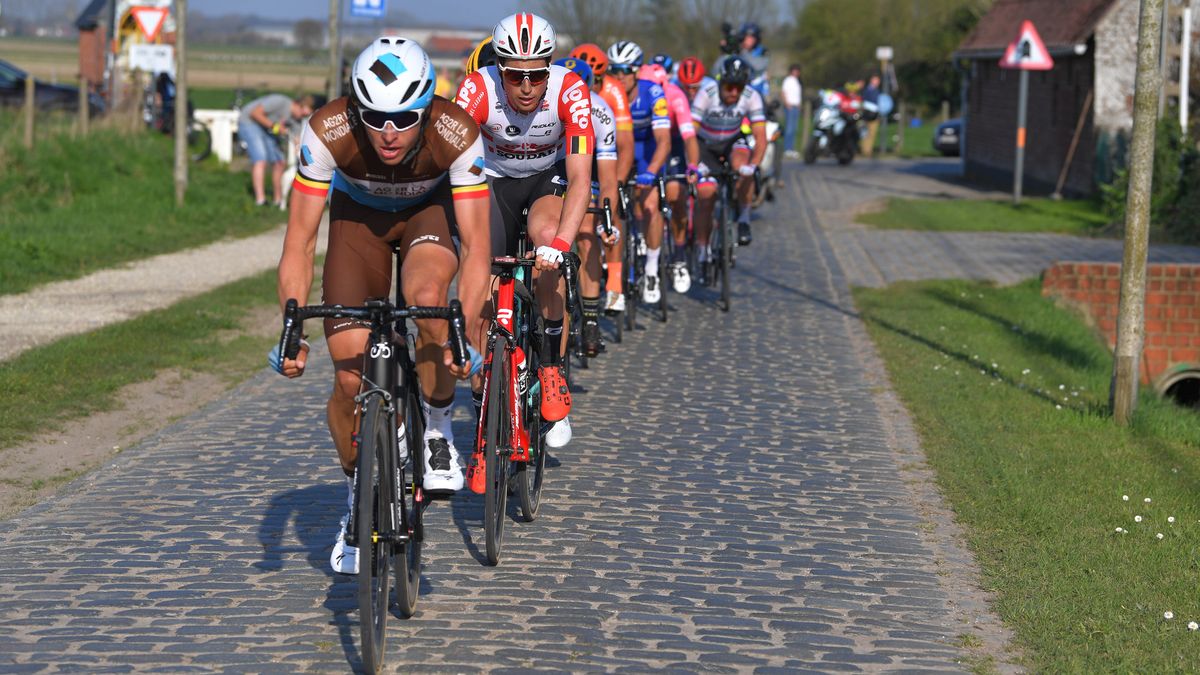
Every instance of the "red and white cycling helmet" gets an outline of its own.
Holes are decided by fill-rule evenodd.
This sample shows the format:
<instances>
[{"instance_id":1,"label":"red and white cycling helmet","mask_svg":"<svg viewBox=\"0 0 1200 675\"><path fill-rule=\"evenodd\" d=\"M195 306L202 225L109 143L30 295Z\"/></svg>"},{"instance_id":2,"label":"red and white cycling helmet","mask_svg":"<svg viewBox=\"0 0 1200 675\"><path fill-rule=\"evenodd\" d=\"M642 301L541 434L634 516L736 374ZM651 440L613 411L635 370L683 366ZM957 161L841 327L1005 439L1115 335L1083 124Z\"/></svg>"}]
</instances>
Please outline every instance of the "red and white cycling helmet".
<instances>
[{"instance_id":1,"label":"red and white cycling helmet","mask_svg":"<svg viewBox=\"0 0 1200 675\"><path fill-rule=\"evenodd\" d=\"M517 60L551 58L555 48L556 36L553 27L544 19L532 13L517 13L501 20L493 30L493 47L498 57Z\"/></svg>"}]
</instances>

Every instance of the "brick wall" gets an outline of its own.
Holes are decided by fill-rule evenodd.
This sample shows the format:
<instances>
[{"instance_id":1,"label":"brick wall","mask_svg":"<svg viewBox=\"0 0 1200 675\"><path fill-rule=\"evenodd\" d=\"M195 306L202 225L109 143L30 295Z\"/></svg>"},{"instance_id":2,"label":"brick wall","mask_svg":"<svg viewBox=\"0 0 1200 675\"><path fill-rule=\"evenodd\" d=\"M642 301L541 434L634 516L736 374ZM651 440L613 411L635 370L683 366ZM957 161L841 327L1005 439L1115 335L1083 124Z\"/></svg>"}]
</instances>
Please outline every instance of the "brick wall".
<instances>
[{"instance_id":1,"label":"brick wall","mask_svg":"<svg viewBox=\"0 0 1200 675\"><path fill-rule=\"evenodd\" d=\"M1147 270L1145 321L1145 339L1141 364L1141 379L1144 384L1153 383L1174 366L1187 365L1200 369L1200 265L1174 264L1150 264ZM1084 309L1106 340L1110 349L1115 347L1117 318L1120 289L1120 263L1058 262L1043 274L1043 295L1061 298Z\"/></svg>"},{"instance_id":2,"label":"brick wall","mask_svg":"<svg viewBox=\"0 0 1200 675\"><path fill-rule=\"evenodd\" d=\"M1024 167L1025 189L1034 194L1047 194L1055 189L1082 107L1094 81L1092 55L1090 50L1083 57L1056 56L1054 70L1030 72L1027 115L1027 138ZM964 164L968 179L1010 188L1015 157L1019 72L1000 68L996 60L972 60L967 100L968 110ZM1084 195L1093 193L1093 158L1095 154L1095 135L1090 114L1085 123L1064 189L1067 194Z\"/></svg>"}]
</instances>

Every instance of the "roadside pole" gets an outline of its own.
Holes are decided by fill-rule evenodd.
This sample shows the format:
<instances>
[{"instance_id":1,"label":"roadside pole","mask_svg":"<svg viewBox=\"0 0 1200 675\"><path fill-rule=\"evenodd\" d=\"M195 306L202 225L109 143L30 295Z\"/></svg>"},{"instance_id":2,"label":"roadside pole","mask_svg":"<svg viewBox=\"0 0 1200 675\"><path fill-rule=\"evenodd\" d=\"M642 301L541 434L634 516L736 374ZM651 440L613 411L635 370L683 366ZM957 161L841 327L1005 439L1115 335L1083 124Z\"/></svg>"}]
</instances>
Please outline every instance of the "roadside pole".
<instances>
[{"instance_id":1,"label":"roadside pole","mask_svg":"<svg viewBox=\"0 0 1200 675\"><path fill-rule=\"evenodd\" d=\"M1118 425L1126 426L1130 423L1136 407L1139 378L1139 364L1144 338L1144 312L1149 221L1156 127L1162 75L1158 57L1163 0L1141 0L1137 64L1134 99L1134 116L1126 206L1125 235L1113 376L1110 398L1113 416Z\"/></svg>"},{"instance_id":2,"label":"roadside pole","mask_svg":"<svg viewBox=\"0 0 1200 675\"><path fill-rule=\"evenodd\" d=\"M340 15L340 0L330 0L329 5L328 31L329 41L330 68L328 77L327 100L331 101L340 95L341 76L339 23Z\"/></svg>"},{"instance_id":3,"label":"roadside pole","mask_svg":"<svg viewBox=\"0 0 1200 675\"><path fill-rule=\"evenodd\" d=\"M1028 90L1028 70L1021 69L1019 78L1018 115L1015 157L1013 191L1013 204L1017 205L1021 204L1026 133Z\"/></svg>"},{"instance_id":4,"label":"roadside pole","mask_svg":"<svg viewBox=\"0 0 1200 675\"><path fill-rule=\"evenodd\" d=\"M24 146L26 150L32 150L34 143L35 91L35 81L32 74L27 74L25 80L24 123Z\"/></svg>"},{"instance_id":5,"label":"roadside pole","mask_svg":"<svg viewBox=\"0 0 1200 675\"><path fill-rule=\"evenodd\" d=\"M1180 94L1179 98L1180 120L1183 137L1186 141L1188 135L1189 113L1190 58L1191 44L1191 8L1189 3L1182 10L1182 29L1180 59Z\"/></svg>"},{"instance_id":6,"label":"roadside pole","mask_svg":"<svg viewBox=\"0 0 1200 675\"><path fill-rule=\"evenodd\" d=\"M1016 39L1009 44L999 64L1002 69L1020 69L1018 103L1018 113L1013 181L1013 205L1020 205L1023 185L1023 171L1027 129L1027 114L1029 79L1028 70L1049 70L1053 68L1053 60L1050 55L1032 22L1027 20L1022 23Z\"/></svg>"},{"instance_id":7,"label":"roadside pole","mask_svg":"<svg viewBox=\"0 0 1200 675\"><path fill-rule=\"evenodd\" d=\"M176 100L174 114L175 165L174 176L176 206L183 207L188 183L188 164L190 160L187 141L189 123L188 112L188 92L186 58L186 26L187 0L175 0L176 22Z\"/></svg>"}]
</instances>

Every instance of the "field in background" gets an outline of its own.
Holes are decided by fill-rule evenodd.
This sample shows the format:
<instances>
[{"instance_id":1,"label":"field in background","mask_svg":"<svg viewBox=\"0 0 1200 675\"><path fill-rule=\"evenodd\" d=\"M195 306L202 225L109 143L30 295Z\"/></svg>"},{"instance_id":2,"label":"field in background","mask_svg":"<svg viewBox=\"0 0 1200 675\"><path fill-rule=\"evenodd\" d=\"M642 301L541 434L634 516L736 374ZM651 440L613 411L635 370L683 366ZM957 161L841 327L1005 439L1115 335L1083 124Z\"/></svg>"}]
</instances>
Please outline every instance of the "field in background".
<instances>
[{"instance_id":1,"label":"field in background","mask_svg":"<svg viewBox=\"0 0 1200 675\"><path fill-rule=\"evenodd\" d=\"M189 47L189 83L196 87L269 89L287 93L303 91L319 92L325 89L327 66L323 60L304 62L298 49L238 47L194 45ZM76 40L43 40L23 38L6 38L0 42L0 58L32 73L38 78L53 82L74 83L78 81L78 50Z\"/></svg>"}]
</instances>

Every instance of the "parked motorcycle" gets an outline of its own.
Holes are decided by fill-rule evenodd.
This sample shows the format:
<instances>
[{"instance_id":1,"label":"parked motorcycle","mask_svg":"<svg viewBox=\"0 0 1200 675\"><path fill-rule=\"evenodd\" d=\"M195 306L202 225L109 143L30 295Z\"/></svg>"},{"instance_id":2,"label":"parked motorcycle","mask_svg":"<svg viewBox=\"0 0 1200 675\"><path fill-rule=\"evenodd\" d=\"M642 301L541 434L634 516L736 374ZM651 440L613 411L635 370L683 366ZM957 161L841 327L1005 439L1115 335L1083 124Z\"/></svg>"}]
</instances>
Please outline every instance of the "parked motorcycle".
<instances>
[{"instance_id":1,"label":"parked motorcycle","mask_svg":"<svg viewBox=\"0 0 1200 675\"><path fill-rule=\"evenodd\" d=\"M875 104L863 101L860 97L833 90L824 90L819 93L817 109L814 114L813 131L805 146L804 157L805 164L814 164L819 157L833 156L842 165L850 164L858 151L862 133L859 122L863 120L874 120L878 115L878 109Z\"/></svg>"}]
</instances>

